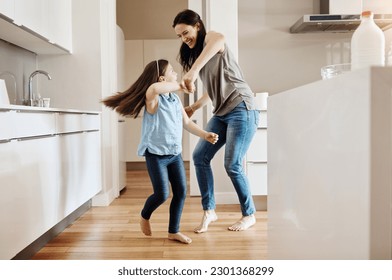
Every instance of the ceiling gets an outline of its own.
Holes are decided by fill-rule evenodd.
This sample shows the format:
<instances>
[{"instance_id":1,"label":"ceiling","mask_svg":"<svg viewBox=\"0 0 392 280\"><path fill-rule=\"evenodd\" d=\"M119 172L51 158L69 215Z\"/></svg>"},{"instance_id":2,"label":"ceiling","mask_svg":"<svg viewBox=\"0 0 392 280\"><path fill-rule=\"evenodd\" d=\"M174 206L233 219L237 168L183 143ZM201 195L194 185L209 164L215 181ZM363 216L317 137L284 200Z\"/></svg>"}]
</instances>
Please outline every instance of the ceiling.
<instances>
[{"instance_id":1,"label":"ceiling","mask_svg":"<svg viewBox=\"0 0 392 280\"><path fill-rule=\"evenodd\" d=\"M117 0L117 23L123 31L126 40L169 39L175 39L176 37L172 27L173 20L177 13L187 8L188 6L188 0Z\"/></svg>"}]
</instances>

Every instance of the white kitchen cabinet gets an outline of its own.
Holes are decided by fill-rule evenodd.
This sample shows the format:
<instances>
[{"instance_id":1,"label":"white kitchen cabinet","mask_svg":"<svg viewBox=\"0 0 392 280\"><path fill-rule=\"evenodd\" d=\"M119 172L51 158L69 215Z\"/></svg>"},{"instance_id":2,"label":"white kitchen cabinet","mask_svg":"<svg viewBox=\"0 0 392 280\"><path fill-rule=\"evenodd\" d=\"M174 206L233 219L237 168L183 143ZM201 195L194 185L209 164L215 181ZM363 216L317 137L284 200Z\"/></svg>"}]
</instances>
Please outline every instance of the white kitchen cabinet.
<instances>
[{"instance_id":1,"label":"white kitchen cabinet","mask_svg":"<svg viewBox=\"0 0 392 280\"><path fill-rule=\"evenodd\" d=\"M0 6L0 38L3 40L38 54L66 54L72 52L72 0L58 0L54 1L46 0L6 0L2 0Z\"/></svg>"},{"instance_id":2,"label":"white kitchen cabinet","mask_svg":"<svg viewBox=\"0 0 392 280\"><path fill-rule=\"evenodd\" d=\"M15 113L13 119L13 125L15 133L12 138L32 137L37 136L48 135L52 135L56 133L56 115L52 112L28 111L21 111Z\"/></svg>"},{"instance_id":3,"label":"white kitchen cabinet","mask_svg":"<svg viewBox=\"0 0 392 280\"><path fill-rule=\"evenodd\" d=\"M0 14L12 20L14 19L15 13L15 0L1 0L0 3Z\"/></svg>"},{"instance_id":4,"label":"white kitchen cabinet","mask_svg":"<svg viewBox=\"0 0 392 280\"><path fill-rule=\"evenodd\" d=\"M58 45L72 52L72 0L57 0L55 1L49 1L48 5L48 22L49 20L48 38L51 43Z\"/></svg>"},{"instance_id":5,"label":"white kitchen cabinet","mask_svg":"<svg viewBox=\"0 0 392 280\"><path fill-rule=\"evenodd\" d=\"M16 109L8 109L0 108L0 122L1 126L0 137L0 221L2 227L0 234L0 259L11 259L21 251L96 195L102 189L101 178L101 147L100 114L93 112L59 111L55 109L31 108L20 106L9 106Z\"/></svg>"},{"instance_id":6,"label":"white kitchen cabinet","mask_svg":"<svg viewBox=\"0 0 392 280\"><path fill-rule=\"evenodd\" d=\"M263 109L260 113L260 119L258 127L255 135L250 146L246 155L246 171L251 189L252 195L267 195L267 111Z\"/></svg>"},{"instance_id":7,"label":"white kitchen cabinet","mask_svg":"<svg viewBox=\"0 0 392 280\"><path fill-rule=\"evenodd\" d=\"M18 141L15 140L4 144L0 144L1 162L1 169L0 174L1 178L0 195L0 219L2 226L0 237L1 242L0 249L0 259L7 259L11 258L57 223L59 218L56 209L60 199L58 192L59 188L58 155L59 155L57 138L53 136L49 137L37 138Z\"/></svg>"},{"instance_id":8,"label":"white kitchen cabinet","mask_svg":"<svg viewBox=\"0 0 392 280\"><path fill-rule=\"evenodd\" d=\"M23 26L27 28L45 38L49 38L49 9L48 0L33 0L35 1L27 0L15 0L15 12L14 23L20 26Z\"/></svg>"},{"instance_id":9,"label":"white kitchen cabinet","mask_svg":"<svg viewBox=\"0 0 392 280\"><path fill-rule=\"evenodd\" d=\"M78 132L59 135L59 151L61 152L60 173L62 177L60 189L61 199L58 209L59 213L63 213L63 215L67 216L99 192L101 187L100 180L100 176L95 176L95 174L100 174L101 170L100 153L100 135L99 131L92 131L90 132Z\"/></svg>"},{"instance_id":10,"label":"white kitchen cabinet","mask_svg":"<svg viewBox=\"0 0 392 280\"><path fill-rule=\"evenodd\" d=\"M8 140L12 138L14 134L14 126L10 124L12 120L12 116L14 113L13 111L7 110L1 111L0 109L0 128L1 126L0 133L0 142Z\"/></svg>"}]
</instances>

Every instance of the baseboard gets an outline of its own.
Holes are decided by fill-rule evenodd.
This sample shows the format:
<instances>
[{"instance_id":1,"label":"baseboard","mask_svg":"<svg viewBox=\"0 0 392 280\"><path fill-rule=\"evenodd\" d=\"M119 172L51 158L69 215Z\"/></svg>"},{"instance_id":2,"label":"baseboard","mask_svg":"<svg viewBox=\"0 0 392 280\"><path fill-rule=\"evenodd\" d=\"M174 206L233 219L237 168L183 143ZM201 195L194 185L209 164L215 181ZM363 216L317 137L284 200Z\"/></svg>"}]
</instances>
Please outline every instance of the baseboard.
<instances>
[{"instance_id":1,"label":"baseboard","mask_svg":"<svg viewBox=\"0 0 392 280\"><path fill-rule=\"evenodd\" d=\"M215 198L216 204L239 204L238 198L236 193L234 192L221 192L219 193L215 193ZM255 195L257 196L253 196L255 207L257 211L267 211L267 196L265 195Z\"/></svg>"},{"instance_id":2,"label":"baseboard","mask_svg":"<svg viewBox=\"0 0 392 280\"><path fill-rule=\"evenodd\" d=\"M73 212L42 235L12 258L12 260L28 260L32 258L36 253L50 241L76 220L88 210L91 208L91 200L89 200Z\"/></svg>"},{"instance_id":3,"label":"baseboard","mask_svg":"<svg viewBox=\"0 0 392 280\"><path fill-rule=\"evenodd\" d=\"M92 206L109 206L115 199L118 195L117 190L118 189L112 188L107 192L101 192L96 195L92 198Z\"/></svg>"}]
</instances>

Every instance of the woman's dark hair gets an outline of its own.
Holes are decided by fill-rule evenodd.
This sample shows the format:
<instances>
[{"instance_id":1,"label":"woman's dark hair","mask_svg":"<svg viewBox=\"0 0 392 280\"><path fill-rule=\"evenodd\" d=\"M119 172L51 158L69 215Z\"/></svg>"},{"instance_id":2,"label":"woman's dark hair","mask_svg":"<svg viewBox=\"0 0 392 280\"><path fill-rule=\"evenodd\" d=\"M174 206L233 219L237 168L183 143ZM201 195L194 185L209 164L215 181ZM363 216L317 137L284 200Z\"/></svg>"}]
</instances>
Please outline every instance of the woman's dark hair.
<instances>
[{"instance_id":1,"label":"woman's dark hair","mask_svg":"<svg viewBox=\"0 0 392 280\"><path fill-rule=\"evenodd\" d=\"M144 69L142 73L139 77L130 87L130 88L123 92L119 92L114 95L102 100L102 103L106 106L113 109L121 115L126 116L131 116L137 118L142 108L145 106L146 92L149 86L154 83L159 81L159 77L164 74L169 63L167 60L161 59L159 60L155 60L147 64Z\"/></svg>"},{"instance_id":2,"label":"woman's dark hair","mask_svg":"<svg viewBox=\"0 0 392 280\"><path fill-rule=\"evenodd\" d=\"M194 48L190 49L188 45L183 42L181 46L178 59L180 64L182 65L184 71L188 71L201 53L203 49L206 32L205 27L199 15L195 12L191 10L187 9L181 12L174 18L172 28L179 24L184 24L194 26L199 23L199 29L196 43Z\"/></svg>"}]
</instances>

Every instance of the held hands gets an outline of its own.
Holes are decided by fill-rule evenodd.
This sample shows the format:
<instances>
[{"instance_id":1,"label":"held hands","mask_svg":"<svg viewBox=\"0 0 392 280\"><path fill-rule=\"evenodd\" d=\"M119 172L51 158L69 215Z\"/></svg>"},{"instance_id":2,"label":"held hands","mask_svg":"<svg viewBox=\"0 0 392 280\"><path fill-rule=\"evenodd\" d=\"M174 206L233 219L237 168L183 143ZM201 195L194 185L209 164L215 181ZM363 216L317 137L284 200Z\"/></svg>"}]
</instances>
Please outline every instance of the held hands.
<instances>
[{"instance_id":1,"label":"held hands","mask_svg":"<svg viewBox=\"0 0 392 280\"><path fill-rule=\"evenodd\" d=\"M184 88L186 93L194 93L196 89L194 83L197 77L197 73L193 71L189 71L184 75L182 80L181 83L181 87Z\"/></svg>"},{"instance_id":2,"label":"held hands","mask_svg":"<svg viewBox=\"0 0 392 280\"><path fill-rule=\"evenodd\" d=\"M218 134L216 134L212 132L206 132L206 135L204 137L205 140L213 144L214 144L218 141L219 137Z\"/></svg>"}]
</instances>

